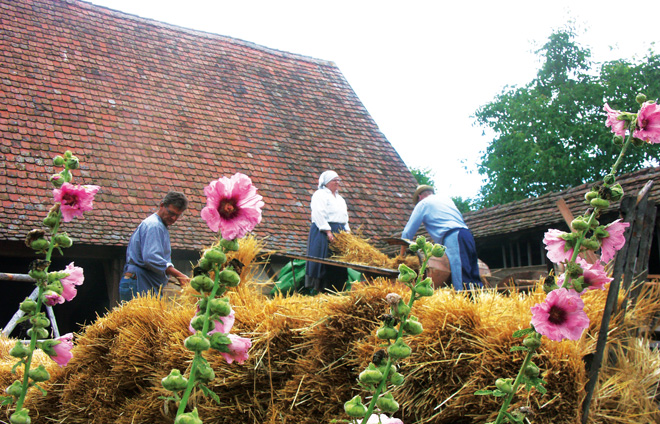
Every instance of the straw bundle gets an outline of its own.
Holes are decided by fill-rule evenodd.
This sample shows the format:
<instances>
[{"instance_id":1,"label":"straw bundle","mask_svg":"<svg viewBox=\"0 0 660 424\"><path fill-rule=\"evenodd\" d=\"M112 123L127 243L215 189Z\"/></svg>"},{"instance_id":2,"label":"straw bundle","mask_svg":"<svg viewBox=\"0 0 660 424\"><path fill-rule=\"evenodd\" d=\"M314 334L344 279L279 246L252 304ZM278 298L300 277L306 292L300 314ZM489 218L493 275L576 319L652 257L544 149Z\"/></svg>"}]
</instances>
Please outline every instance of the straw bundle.
<instances>
[{"instance_id":1,"label":"straw bundle","mask_svg":"<svg viewBox=\"0 0 660 424\"><path fill-rule=\"evenodd\" d=\"M233 332L253 340L248 362L229 365L213 350L205 355L215 370L216 379L208 386L221 398L221 405L197 392L191 400L205 423L316 423L345 418L343 403L361 391L356 378L382 344L374 335L381 322L377 318L388 310L383 297L393 291L407 298L410 292L405 286L377 278L367 284L356 284L353 290L337 295L265 297L248 281L228 294L237 316ZM193 355L182 346L195 308L193 295L185 291L182 297L172 303L153 297L139 297L118 307L85 328L76 341L73 360L63 370L47 358L47 366L53 377L45 386L49 393L45 398L35 392L27 400L34 423L171 423L175 405L164 403L160 396L167 396L159 381L174 367L185 373ZM509 349L522 341L511 336L514 331L528 326L531 306L543 299L544 294L538 286L534 292L505 295L489 290L470 294L444 289L414 304L413 312L425 326L423 334L407 338L414 355L399 365L407 380L392 393L402 407L397 414L407 423L482 423L493 419L500 403L491 397L474 395L475 390L493 388L496 377L514 377L524 356ZM628 330L640 328L658 312L657 288L629 307L625 318L619 313L611 324L611 351L623 358L616 366L605 366L592 409L591 423L626 423L653 422L656 418L653 397L660 378L658 353L648 351L646 345L631 342ZM606 293L593 291L583 296L592 325L580 342L544 343L535 361L543 371L548 395L518 393L514 406L527 406L532 412L532 423L578 423L586 376L582 357L593 352ZM4 360L0 372L2 378L9 372ZM0 343L0 350L5 358L6 344Z\"/></svg>"},{"instance_id":2,"label":"straw bundle","mask_svg":"<svg viewBox=\"0 0 660 424\"><path fill-rule=\"evenodd\" d=\"M391 269L398 269L399 264L404 263L411 268L416 270L420 268L420 263L417 256L411 256L390 258L386 255L370 244L368 239L363 238L359 230L355 233L339 232L330 246L333 253L332 259L344 262Z\"/></svg>"}]
</instances>

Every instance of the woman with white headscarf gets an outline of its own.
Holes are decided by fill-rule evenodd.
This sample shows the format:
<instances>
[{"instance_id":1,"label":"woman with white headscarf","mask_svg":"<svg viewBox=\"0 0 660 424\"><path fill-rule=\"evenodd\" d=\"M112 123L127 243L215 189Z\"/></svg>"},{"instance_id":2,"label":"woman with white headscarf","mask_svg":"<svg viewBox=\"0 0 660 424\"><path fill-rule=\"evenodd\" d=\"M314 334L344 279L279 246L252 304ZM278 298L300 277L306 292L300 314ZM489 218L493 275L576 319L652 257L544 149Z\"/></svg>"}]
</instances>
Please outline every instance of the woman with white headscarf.
<instances>
[{"instance_id":1,"label":"woman with white headscarf","mask_svg":"<svg viewBox=\"0 0 660 424\"><path fill-rule=\"evenodd\" d=\"M311 201L311 225L308 243L307 255L319 258L326 258L332 255L328 245L335 239L333 234L342 231L350 231L348 220L348 214L346 202L338 193L339 186L341 181L336 171L324 171L319 178L318 189L313 195ZM327 291L342 291L348 277L346 268L330 266L314 262L307 262L306 268L305 287L309 289L314 289L320 292Z\"/></svg>"}]
</instances>

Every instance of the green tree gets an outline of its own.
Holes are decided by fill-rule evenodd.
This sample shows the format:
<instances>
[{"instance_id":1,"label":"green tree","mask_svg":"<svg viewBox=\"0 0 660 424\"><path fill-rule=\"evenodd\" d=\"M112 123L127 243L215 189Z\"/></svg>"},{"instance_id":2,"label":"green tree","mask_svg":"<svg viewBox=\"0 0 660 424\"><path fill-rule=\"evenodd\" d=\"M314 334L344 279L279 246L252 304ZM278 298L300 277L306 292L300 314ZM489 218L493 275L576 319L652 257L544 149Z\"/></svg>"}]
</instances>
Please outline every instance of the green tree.
<instances>
[{"instance_id":1,"label":"green tree","mask_svg":"<svg viewBox=\"0 0 660 424\"><path fill-rule=\"evenodd\" d=\"M433 171L429 168L422 168L410 167L409 169L419 185L428 185L434 187L436 186L433 179L434 175Z\"/></svg>"},{"instance_id":2,"label":"green tree","mask_svg":"<svg viewBox=\"0 0 660 424\"><path fill-rule=\"evenodd\" d=\"M620 149L612 143L612 133L605 125L604 103L608 102L613 109L636 111L635 94L644 92L650 100L660 96L660 57L650 50L643 60L635 61L618 60L598 65L590 60L590 50L575 43L574 29L568 28L553 33L545 44L536 52L543 63L535 79L523 87L508 86L491 102L479 108L476 113L476 120L479 125L490 128L496 134L478 164L478 172L488 178L480 193L479 206L486 207L541 195L597 180L605 176ZM620 168L621 172L629 172L657 162L659 155L656 149L641 148L631 151L631 157Z\"/></svg>"}]
</instances>

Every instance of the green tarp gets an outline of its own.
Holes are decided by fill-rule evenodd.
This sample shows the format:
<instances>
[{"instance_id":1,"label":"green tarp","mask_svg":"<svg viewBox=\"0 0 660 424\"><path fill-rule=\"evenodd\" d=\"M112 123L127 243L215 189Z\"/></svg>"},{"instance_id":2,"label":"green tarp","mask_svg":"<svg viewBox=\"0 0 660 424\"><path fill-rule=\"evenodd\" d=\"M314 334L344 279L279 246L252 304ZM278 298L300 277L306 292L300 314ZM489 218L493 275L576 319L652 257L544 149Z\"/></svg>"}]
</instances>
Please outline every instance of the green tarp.
<instances>
[{"instance_id":1,"label":"green tarp","mask_svg":"<svg viewBox=\"0 0 660 424\"><path fill-rule=\"evenodd\" d=\"M271 290L271 295L280 292L283 294L291 294L295 292L306 294L316 294L316 291L304 288L305 274L305 269L306 261L302 260L294 260L288 262L281 270L278 276L278 281L275 283L275 287ZM346 287L346 290L350 290L352 282L360 280L362 276L360 272L347 268L348 274L348 279Z\"/></svg>"}]
</instances>

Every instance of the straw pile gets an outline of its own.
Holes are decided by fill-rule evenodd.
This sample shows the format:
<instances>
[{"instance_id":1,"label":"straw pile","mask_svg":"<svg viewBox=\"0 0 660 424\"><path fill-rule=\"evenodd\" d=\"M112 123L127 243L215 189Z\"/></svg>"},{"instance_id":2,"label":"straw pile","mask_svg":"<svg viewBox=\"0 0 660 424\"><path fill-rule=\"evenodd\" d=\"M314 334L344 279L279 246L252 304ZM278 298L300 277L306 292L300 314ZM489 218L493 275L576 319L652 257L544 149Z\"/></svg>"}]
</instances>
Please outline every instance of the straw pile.
<instances>
[{"instance_id":1,"label":"straw pile","mask_svg":"<svg viewBox=\"0 0 660 424\"><path fill-rule=\"evenodd\" d=\"M343 262L392 269L398 269L399 264L404 263L412 269L417 270L421 267L417 256L397 256L392 259L370 244L368 239L363 238L359 230L354 233L340 232L335 235L335 240L331 243L330 247L333 252L332 260L333 259Z\"/></svg>"},{"instance_id":2,"label":"straw pile","mask_svg":"<svg viewBox=\"0 0 660 424\"><path fill-rule=\"evenodd\" d=\"M391 291L407 296L408 288L384 279L376 279L366 284L356 284L352 291L336 295L265 297L247 280L229 295L237 316L233 332L254 341L247 363L229 365L217 354L205 353L217 375L210 387L223 401L220 405L198 393L192 399L205 423L326 423L333 419L346 419L342 404L360 392L356 379L380 345L374 333L380 324L377 317L386 312L385 295ZM49 392L45 398L34 391L26 402L35 423L172 423L173 405L165 405L159 396L167 396L159 382L174 367L185 371L193 356L182 346L194 308L194 296L186 289L180 298L169 302L151 297L141 297L116 308L87 327L77 338L73 358L67 367L61 369L50 361L48 367L54 377L46 386ZM402 409L396 414L407 423L483 423L493 419L500 403L489 396L474 396L475 390L493 388L496 377L514 377L524 355L508 351L521 340L512 338L512 331L525 327L530 318L529 308L544 297L541 288L528 294L514 292L506 296L489 290L470 295L445 289L416 303L413 312L425 326L423 334L408 339L414 355L400 365L407 381L393 392ZM652 422L659 418L653 397L660 378L658 354L626 335L658 313L657 288L628 310L624 326L618 315L611 326L612 351L624 358L615 366L605 366L589 419L593 423L629 423ZM534 423L578 423L586 378L583 357L593 352L598 325L605 301L605 292L591 292L584 296L592 326L580 342L544 343L536 363L543 369L547 395L520 393L514 405L530 407ZM7 372L4 361L0 374L4 381ZM251 264L243 255L247 269Z\"/></svg>"}]
</instances>

